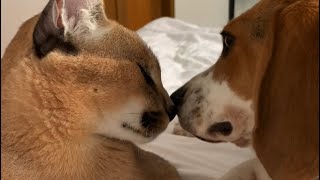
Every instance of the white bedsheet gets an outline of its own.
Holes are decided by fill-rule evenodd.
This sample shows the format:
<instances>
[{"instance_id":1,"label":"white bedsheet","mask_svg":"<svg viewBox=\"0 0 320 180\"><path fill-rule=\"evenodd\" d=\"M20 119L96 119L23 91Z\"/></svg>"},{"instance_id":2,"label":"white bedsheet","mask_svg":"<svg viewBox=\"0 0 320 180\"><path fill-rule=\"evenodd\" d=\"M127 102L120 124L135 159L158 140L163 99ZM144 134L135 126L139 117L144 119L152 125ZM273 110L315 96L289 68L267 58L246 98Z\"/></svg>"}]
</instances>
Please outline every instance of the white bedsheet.
<instances>
[{"instance_id":1,"label":"white bedsheet","mask_svg":"<svg viewBox=\"0 0 320 180\"><path fill-rule=\"evenodd\" d=\"M143 38L158 57L162 72L162 78L164 86L170 94L176 89L182 85L195 75L213 65L220 55L222 48L221 37L219 34L221 28L208 28L200 27L170 18L160 18L146 25L138 31L139 35ZM173 135L172 130L174 122L172 122L164 133L160 135L157 139L150 143L141 145L141 148L155 153L166 159L174 165L185 180L200 180L215 179L221 176L231 168L248 159L254 157L253 151L248 148L239 148L232 144L228 143L212 144L201 141L195 138Z\"/></svg>"}]
</instances>

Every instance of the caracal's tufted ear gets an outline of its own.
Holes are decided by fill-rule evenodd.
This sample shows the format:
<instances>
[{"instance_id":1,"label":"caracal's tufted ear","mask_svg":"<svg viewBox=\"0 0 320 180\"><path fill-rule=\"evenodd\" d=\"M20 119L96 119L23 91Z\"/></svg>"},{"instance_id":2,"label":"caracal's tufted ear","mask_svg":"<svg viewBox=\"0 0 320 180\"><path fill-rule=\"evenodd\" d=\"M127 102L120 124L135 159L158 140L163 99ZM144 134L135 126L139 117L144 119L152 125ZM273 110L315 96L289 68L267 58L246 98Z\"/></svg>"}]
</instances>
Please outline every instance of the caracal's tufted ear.
<instances>
[{"instance_id":1,"label":"caracal's tufted ear","mask_svg":"<svg viewBox=\"0 0 320 180\"><path fill-rule=\"evenodd\" d=\"M76 50L74 46L66 40L70 37L82 36L80 38L89 36L93 36L99 28L101 26L105 23L107 19L105 14L102 0L50 0L42 12L36 25L34 30L33 37L33 42L35 51L38 57L42 57L55 48L59 48L70 53L74 53Z\"/></svg>"},{"instance_id":2,"label":"caracal's tufted ear","mask_svg":"<svg viewBox=\"0 0 320 180\"><path fill-rule=\"evenodd\" d=\"M319 57L319 1L303 1L301 0L288 5L282 9L277 18L274 33L275 33L272 54L262 81L260 91L258 107L257 121L258 121L254 136L254 145L257 155L273 180L292 179L314 179L318 175L319 161Z\"/></svg>"}]
</instances>

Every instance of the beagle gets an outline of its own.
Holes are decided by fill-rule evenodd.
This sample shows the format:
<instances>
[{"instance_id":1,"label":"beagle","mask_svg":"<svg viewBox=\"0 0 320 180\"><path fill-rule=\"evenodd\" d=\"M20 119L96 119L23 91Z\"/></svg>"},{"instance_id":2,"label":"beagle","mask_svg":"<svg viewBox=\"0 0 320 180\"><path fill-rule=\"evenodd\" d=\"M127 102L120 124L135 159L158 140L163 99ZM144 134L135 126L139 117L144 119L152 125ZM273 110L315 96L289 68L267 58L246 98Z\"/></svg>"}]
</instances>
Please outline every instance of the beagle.
<instances>
[{"instance_id":1,"label":"beagle","mask_svg":"<svg viewBox=\"0 0 320 180\"><path fill-rule=\"evenodd\" d=\"M239 146L245 146L252 145L259 160L272 180L309 180L314 179L318 176L319 158L319 48L319 0L261 0L252 8L227 24L221 33L223 40L223 51L216 64L193 78L170 96L178 108L179 120L181 127L200 139L211 142L232 142Z\"/></svg>"}]
</instances>

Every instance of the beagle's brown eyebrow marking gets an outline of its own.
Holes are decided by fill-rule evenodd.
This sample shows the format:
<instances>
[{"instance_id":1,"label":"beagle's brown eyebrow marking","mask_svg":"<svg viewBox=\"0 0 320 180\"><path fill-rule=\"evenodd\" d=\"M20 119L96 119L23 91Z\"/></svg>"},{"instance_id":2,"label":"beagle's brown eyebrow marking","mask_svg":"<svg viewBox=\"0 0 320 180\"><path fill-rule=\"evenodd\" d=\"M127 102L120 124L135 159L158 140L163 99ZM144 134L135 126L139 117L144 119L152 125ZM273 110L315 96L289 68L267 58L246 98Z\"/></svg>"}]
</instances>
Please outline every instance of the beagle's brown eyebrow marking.
<instances>
[{"instance_id":1,"label":"beagle's brown eyebrow marking","mask_svg":"<svg viewBox=\"0 0 320 180\"><path fill-rule=\"evenodd\" d=\"M261 18L263 17L259 17L254 21L253 26L251 33L252 36L257 39L261 39L264 38L265 34L265 28L266 24L265 26L266 23L264 19Z\"/></svg>"}]
</instances>

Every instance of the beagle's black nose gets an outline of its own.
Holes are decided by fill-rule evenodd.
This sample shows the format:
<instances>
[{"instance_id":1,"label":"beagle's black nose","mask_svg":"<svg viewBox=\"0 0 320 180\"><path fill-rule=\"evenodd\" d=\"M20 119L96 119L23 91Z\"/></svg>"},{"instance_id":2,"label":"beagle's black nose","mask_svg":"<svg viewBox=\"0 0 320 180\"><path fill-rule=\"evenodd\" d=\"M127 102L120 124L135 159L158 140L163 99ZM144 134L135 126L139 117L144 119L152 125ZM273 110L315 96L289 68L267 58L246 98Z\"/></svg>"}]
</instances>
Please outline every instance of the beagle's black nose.
<instances>
[{"instance_id":1,"label":"beagle's black nose","mask_svg":"<svg viewBox=\"0 0 320 180\"><path fill-rule=\"evenodd\" d=\"M226 121L227 122L221 122L213 124L211 127L209 127L208 131L210 134L219 133L225 136L230 135L233 129L232 125L231 123Z\"/></svg>"},{"instance_id":2,"label":"beagle's black nose","mask_svg":"<svg viewBox=\"0 0 320 180\"><path fill-rule=\"evenodd\" d=\"M183 85L183 87L181 87L173 93L172 93L170 97L173 102L175 105L177 109L178 110L181 105L182 105L185 93L186 93L186 89Z\"/></svg>"}]
</instances>

